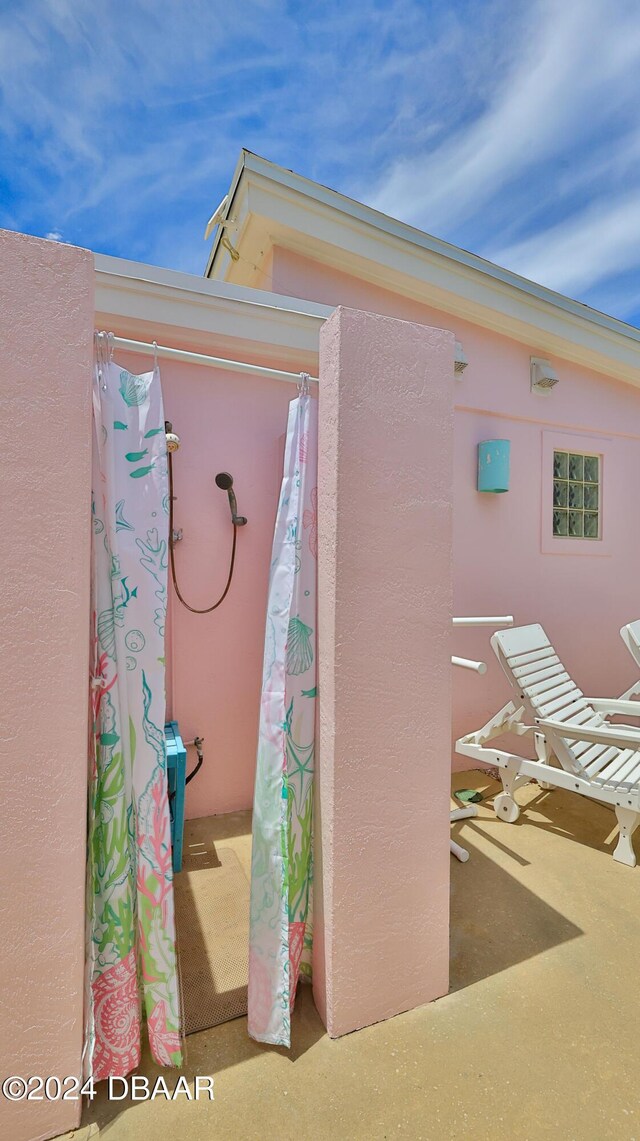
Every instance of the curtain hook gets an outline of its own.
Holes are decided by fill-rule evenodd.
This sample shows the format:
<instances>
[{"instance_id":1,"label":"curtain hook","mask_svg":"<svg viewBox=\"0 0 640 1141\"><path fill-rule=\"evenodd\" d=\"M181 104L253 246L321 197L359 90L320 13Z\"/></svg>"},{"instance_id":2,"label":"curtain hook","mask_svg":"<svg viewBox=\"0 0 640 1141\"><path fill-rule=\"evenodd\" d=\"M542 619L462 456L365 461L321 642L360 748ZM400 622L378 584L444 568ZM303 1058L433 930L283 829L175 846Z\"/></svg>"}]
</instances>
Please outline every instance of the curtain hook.
<instances>
[{"instance_id":1,"label":"curtain hook","mask_svg":"<svg viewBox=\"0 0 640 1141\"><path fill-rule=\"evenodd\" d=\"M158 368L158 346L155 340L152 343L153 346L154 372L157 372Z\"/></svg>"},{"instance_id":2,"label":"curtain hook","mask_svg":"<svg viewBox=\"0 0 640 1141\"><path fill-rule=\"evenodd\" d=\"M300 396L309 396L309 380L310 378L309 374L305 372L300 372L300 378L298 382L298 392Z\"/></svg>"},{"instance_id":3,"label":"curtain hook","mask_svg":"<svg viewBox=\"0 0 640 1141\"><path fill-rule=\"evenodd\" d=\"M104 366L106 362L105 343L106 334L102 331L95 331L95 347L96 361L97 379L99 384L103 391L107 391L107 386L104 380Z\"/></svg>"}]
</instances>

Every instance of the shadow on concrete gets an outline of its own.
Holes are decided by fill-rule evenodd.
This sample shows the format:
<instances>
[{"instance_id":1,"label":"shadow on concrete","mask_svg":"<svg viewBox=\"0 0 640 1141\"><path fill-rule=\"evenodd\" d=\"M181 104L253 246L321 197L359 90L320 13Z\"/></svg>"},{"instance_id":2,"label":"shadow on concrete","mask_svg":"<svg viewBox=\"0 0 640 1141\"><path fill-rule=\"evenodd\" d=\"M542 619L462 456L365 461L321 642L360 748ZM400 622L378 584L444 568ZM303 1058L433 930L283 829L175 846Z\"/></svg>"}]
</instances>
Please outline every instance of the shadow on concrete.
<instances>
[{"instance_id":1,"label":"shadow on concrete","mask_svg":"<svg viewBox=\"0 0 640 1141\"><path fill-rule=\"evenodd\" d=\"M553 833L583 846L587 846L603 853L603 858L610 857L617 842L617 822L613 808L563 789L544 790L535 784L529 786L529 798L521 811L521 820L532 827Z\"/></svg>"},{"instance_id":2,"label":"shadow on concrete","mask_svg":"<svg viewBox=\"0 0 640 1141\"><path fill-rule=\"evenodd\" d=\"M545 791L533 783L516 795L522 809L519 820L512 826L484 813L451 828L453 837L470 851L470 859L465 865L451 859L451 991L457 991L585 933L517 878L531 863L522 853L524 846L516 842L517 829L528 828L546 831L578 844L602 851L603 860L612 859L608 852L615 841L611 834L616 824L614 814L606 807L564 790ZM454 787L474 787L483 794L482 810L493 810L493 795L501 791L501 785L482 773L454 774ZM495 860L488 854L493 849L497 855ZM481 839L482 851L474 842Z\"/></svg>"},{"instance_id":3,"label":"shadow on concrete","mask_svg":"<svg viewBox=\"0 0 640 1141\"><path fill-rule=\"evenodd\" d=\"M520 883L517 879L471 844L467 828L463 840L472 855L464 865L452 860L451 893L450 991L457 991L583 934L582 930Z\"/></svg>"}]
</instances>

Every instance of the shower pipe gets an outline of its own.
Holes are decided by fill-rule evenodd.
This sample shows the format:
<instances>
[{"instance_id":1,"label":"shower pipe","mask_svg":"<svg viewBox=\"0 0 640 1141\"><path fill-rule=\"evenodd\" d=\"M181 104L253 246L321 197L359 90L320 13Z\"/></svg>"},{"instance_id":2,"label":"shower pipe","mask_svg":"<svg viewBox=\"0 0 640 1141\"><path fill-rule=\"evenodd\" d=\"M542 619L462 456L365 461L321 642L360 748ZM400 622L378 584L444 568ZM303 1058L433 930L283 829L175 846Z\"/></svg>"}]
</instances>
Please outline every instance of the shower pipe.
<instances>
[{"instance_id":1,"label":"shower pipe","mask_svg":"<svg viewBox=\"0 0 640 1141\"><path fill-rule=\"evenodd\" d=\"M233 535L230 562L228 576L224 590L218 600L208 607L202 608L193 607L186 601L179 588L175 564L174 515L174 491L173 478L172 451L168 449L169 517L169 549L171 574L177 597L184 607L192 613L200 615L209 614L219 607L225 599L229 591L233 577L236 553L238 525L242 525L235 515L232 519L233 527ZM242 518L242 523L246 523L246 519ZM170 424L168 430L172 430Z\"/></svg>"},{"instance_id":2,"label":"shower pipe","mask_svg":"<svg viewBox=\"0 0 640 1141\"><path fill-rule=\"evenodd\" d=\"M487 617L457 617L452 618L453 625L466 627L477 626L509 626L513 624L513 615L495 617L491 616Z\"/></svg>"},{"instance_id":3,"label":"shower pipe","mask_svg":"<svg viewBox=\"0 0 640 1141\"><path fill-rule=\"evenodd\" d=\"M115 336L113 340L114 344L127 351L150 354L155 352L157 356L186 363L190 363L210 366L237 372L247 375L259 375L267 379L279 380L299 384L301 380L301 374L271 368L255 364L198 353L168 346L157 345ZM310 383L318 383L318 378L309 376L307 378Z\"/></svg>"},{"instance_id":4,"label":"shower pipe","mask_svg":"<svg viewBox=\"0 0 640 1141\"><path fill-rule=\"evenodd\" d=\"M487 669L487 664L481 661L476 661L456 656L452 656L451 661L453 665L477 672L477 673L482 674L486 673Z\"/></svg>"},{"instance_id":5,"label":"shower pipe","mask_svg":"<svg viewBox=\"0 0 640 1141\"><path fill-rule=\"evenodd\" d=\"M484 627L509 626L513 625L513 616L507 615L505 616L470 617L451 618L453 625L459 627ZM451 663L455 666L463 668L482 674L486 673L487 669L486 663L456 656L452 656Z\"/></svg>"}]
</instances>

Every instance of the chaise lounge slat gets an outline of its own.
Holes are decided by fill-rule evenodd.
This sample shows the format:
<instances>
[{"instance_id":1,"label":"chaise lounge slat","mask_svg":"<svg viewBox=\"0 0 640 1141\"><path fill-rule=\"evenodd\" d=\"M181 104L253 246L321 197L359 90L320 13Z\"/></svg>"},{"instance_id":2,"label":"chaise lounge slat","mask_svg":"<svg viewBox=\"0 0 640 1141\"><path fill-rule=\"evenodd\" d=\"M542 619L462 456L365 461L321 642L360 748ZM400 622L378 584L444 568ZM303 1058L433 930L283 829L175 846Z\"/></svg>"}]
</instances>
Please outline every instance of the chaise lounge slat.
<instances>
[{"instance_id":1,"label":"chaise lounge slat","mask_svg":"<svg viewBox=\"0 0 640 1141\"><path fill-rule=\"evenodd\" d=\"M533 661L538 661L544 658L553 658L558 660L553 647L549 646L541 650L513 655L507 659L510 667L515 668L526 664Z\"/></svg>"},{"instance_id":2,"label":"chaise lounge slat","mask_svg":"<svg viewBox=\"0 0 640 1141\"><path fill-rule=\"evenodd\" d=\"M626 755L627 751L623 754L619 754L619 750L615 747L611 747L607 748L599 745L592 745L580 758L583 767L589 777L594 777L616 757Z\"/></svg>"},{"instance_id":3,"label":"chaise lounge slat","mask_svg":"<svg viewBox=\"0 0 640 1141\"><path fill-rule=\"evenodd\" d=\"M559 675L562 680L558 685L560 678L553 678L541 683L537 686L527 687L523 687L524 693L528 696L535 696L546 701L552 701L559 697L569 694L583 696L577 688L572 680L568 679L568 675Z\"/></svg>"},{"instance_id":4,"label":"chaise lounge slat","mask_svg":"<svg viewBox=\"0 0 640 1141\"><path fill-rule=\"evenodd\" d=\"M546 702L546 694L544 703L539 704L540 716L552 718L560 721L564 721L572 718L579 713L590 708L588 704L578 690L573 690L571 693L565 694L562 697L550 702Z\"/></svg>"},{"instance_id":5,"label":"chaise lounge slat","mask_svg":"<svg viewBox=\"0 0 640 1141\"><path fill-rule=\"evenodd\" d=\"M542 681L548 678L556 677L564 672L564 668L558 660L550 665L545 662L538 669L534 669L533 665L520 667L513 671L514 677L520 682L521 686L526 687Z\"/></svg>"},{"instance_id":6,"label":"chaise lounge slat","mask_svg":"<svg viewBox=\"0 0 640 1141\"><path fill-rule=\"evenodd\" d=\"M604 784L612 784L615 788L631 782L635 783L640 775L640 753L627 750L604 769L599 772L596 779Z\"/></svg>"},{"instance_id":7,"label":"chaise lounge slat","mask_svg":"<svg viewBox=\"0 0 640 1141\"><path fill-rule=\"evenodd\" d=\"M573 749L576 758L579 759L581 764L585 765L605 750L606 746L599 744L594 745L593 742L583 742L579 743L575 743ZM586 755L589 754L588 761Z\"/></svg>"}]
</instances>

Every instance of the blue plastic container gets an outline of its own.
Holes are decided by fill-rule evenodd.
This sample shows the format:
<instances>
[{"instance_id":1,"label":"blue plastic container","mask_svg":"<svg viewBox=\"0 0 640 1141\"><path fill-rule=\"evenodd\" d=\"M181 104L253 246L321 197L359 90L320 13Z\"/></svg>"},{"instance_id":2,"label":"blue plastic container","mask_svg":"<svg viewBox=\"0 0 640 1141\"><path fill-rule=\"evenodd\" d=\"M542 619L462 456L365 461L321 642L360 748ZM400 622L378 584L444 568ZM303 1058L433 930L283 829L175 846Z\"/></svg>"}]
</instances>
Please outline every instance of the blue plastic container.
<instances>
[{"instance_id":1,"label":"blue plastic container","mask_svg":"<svg viewBox=\"0 0 640 1141\"><path fill-rule=\"evenodd\" d=\"M172 853L172 863L174 873L180 872L182 865L182 859L185 807L186 767L186 750L181 738L177 721L173 721L165 724L165 735L167 766L167 779L170 802Z\"/></svg>"},{"instance_id":2,"label":"blue plastic container","mask_svg":"<svg viewBox=\"0 0 640 1141\"><path fill-rule=\"evenodd\" d=\"M501 493L509 491L510 463L510 439L499 439L481 442L478 446L478 466L477 491L491 493Z\"/></svg>"}]
</instances>

